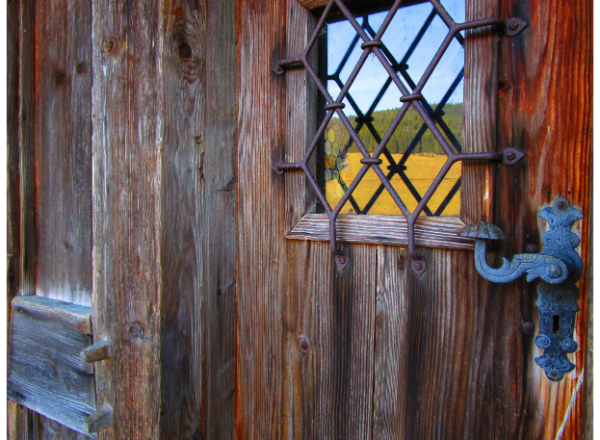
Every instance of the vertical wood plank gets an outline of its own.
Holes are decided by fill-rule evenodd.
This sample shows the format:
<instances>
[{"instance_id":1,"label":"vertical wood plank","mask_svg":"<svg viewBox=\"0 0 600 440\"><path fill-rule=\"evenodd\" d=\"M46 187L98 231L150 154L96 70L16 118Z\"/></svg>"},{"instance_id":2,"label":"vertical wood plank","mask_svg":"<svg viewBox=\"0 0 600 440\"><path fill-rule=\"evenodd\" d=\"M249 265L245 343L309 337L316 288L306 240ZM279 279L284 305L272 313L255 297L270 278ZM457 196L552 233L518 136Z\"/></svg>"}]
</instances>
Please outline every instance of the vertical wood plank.
<instances>
[{"instance_id":1,"label":"vertical wood plank","mask_svg":"<svg viewBox=\"0 0 600 440\"><path fill-rule=\"evenodd\" d=\"M328 243L307 242L301 243L290 241L288 245L288 258L296 263L294 267L289 269L286 302L286 338L287 348L285 416L288 421L286 438L302 439L323 438L372 439L374 358L376 267L376 246L362 245L347 246L345 250L351 259L349 265L342 274L337 271Z\"/></svg>"},{"instance_id":2,"label":"vertical wood plank","mask_svg":"<svg viewBox=\"0 0 600 440\"><path fill-rule=\"evenodd\" d=\"M291 69L284 74L286 82L286 126L287 130L285 154L282 160L291 163L302 160L313 138L317 128L317 90L316 85L305 69ZM285 187L285 230L286 236L306 213L308 205L317 199L304 173L300 171L293 171L284 173ZM287 5L286 31L287 39L286 58L298 57L304 50L314 30L316 24L315 19L297 0L288 0ZM316 45L308 59L317 70L317 54ZM311 158L313 164L318 153L316 151ZM311 172L317 177L314 165Z\"/></svg>"},{"instance_id":3,"label":"vertical wood plank","mask_svg":"<svg viewBox=\"0 0 600 440\"><path fill-rule=\"evenodd\" d=\"M10 310L10 300L17 295L20 288L21 281L20 220L20 178L19 161L20 148L19 139L20 123L19 110L20 100L19 83L20 77L19 72L21 51L20 46L20 0L9 0L7 4L7 86L7 141L8 145L7 158L8 175L7 186L7 251L8 255L7 304L7 310Z\"/></svg>"},{"instance_id":4,"label":"vertical wood plank","mask_svg":"<svg viewBox=\"0 0 600 440\"><path fill-rule=\"evenodd\" d=\"M412 322L407 312L409 299L403 280L406 266L400 258L403 252L398 248L377 246L377 288L375 329L374 392L373 439L390 439L407 438L406 423L402 423L408 410L407 406L408 400L402 398L402 390L410 380L406 368L398 368L405 354L405 349L408 345L411 332Z\"/></svg>"},{"instance_id":5,"label":"vertical wood plank","mask_svg":"<svg viewBox=\"0 0 600 440\"><path fill-rule=\"evenodd\" d=\"M329 266L328 273L329 277L321 277L320 268L315 266L312 281L316 295L314 300L317 308L316 321L316 328L313 335L318 362L315 369L315 438L372 439L373 398L373 370L375 326L376 257L376 247L371 245L353 245L344 249L350 259L349 265L342 274L338 273L331 252L321 257L319 266Z\"/></svg>"},{"instance_id":6,"label":"vertical wood plank","mask_svg":"<svg viewBox=\"0 0 600 440\"><path fill-rule=\"evenodd\" d=\"M464 114L464 152L496 152L496 122L498 83L498 47L500 35L489 28L479 28L467 32L465 40ZM488 161L477 161L475 162L462 162L461 219L467 224L482 221L493 221L493 175L497 165ZM466 0L466 21L498 16L499 4L497 0L488 0L480 1Z\"/></svg>"},{"instance_id":7,"label":"vertical wood plank","mask_svg":"<svg viewBox=\"0 0 600 440\"><path fill-rule=\"evenodd\" d=\"M9 26L8 35L9 41L17 44L18 50L8 54L14 54L9 65L9 97L15 98L7 104L12 105L15 116L15 120L8 120L9 162L9 200L11 211L10 224L12 237L12 248L13 256L9 270L13 271L14 277L9 283L10 289L8 301L12 300L10 296L34 294L35 285L35 225L34 196L34 139L33 135L35 100L34 68L35 62L34 31L35 27L34 0L19 0L9 3ZM10 435L17 439L37 439L37 414L19 405L14 404L10 410L9 427Z\"/></svg>"},{"instance_id":8,"label":"vertical wood plank","mask_svg":"<svg viewBox=\"0 0 600 440\"><path fill-rule=\"evenodd\" d=\"M203 438L218 439L231 439L235 437L236 421L236 400L238 389L236 381L237 324L237 233L238 211L238 107L239 88L238 81L237 0L211 0L206 3L207 16L206 35L206 104L204 133L202 146L203 156L203 207L201 215L203 219L203 263L205 308L203 334L205 350L203 384Z\"/></svg>"},{"instance_id":9,"label":"vertical wood plank","mask_svg":"<svg viewBox=\"0 0 600 440\"><path fill-rule=\"evenodd\" d=\"M113 426L100 433L99 438L153 439L159 436L160 390L160 295L163 282L161 278L160 227L162 219L161 160L163 121L161 114L163 107L163 42L161 5L152 2L96 1L93 5L93 90L92 94L93 148L93 321L95 340L108 340L115 348L113 358L96 366L97 406L110 405L114 412Z\"/></svg>"},{"instance_id":10,"label":"vertical wood plank","mask_svg":"<svg viewBox=\"0 0 600 440\"><path fill-rule=\"evenodd\" d=\"M284 348L282 321L284 293L281 288L284 284L288 262L285 257L284 232L284 196L283 181L272 169L273 163L282 156L285 137L285 78L275 75L271 70L277 61L285 57L286 31L286 1L241 0L238 5L239 71L240 75L238 161L239 174L238 249L238 358L237 439L282 439L282 415Z\"/></svg>"},{"instance_id":11,"label":"vertical wood plank","mask_svg":"<svg viewBox=\"0 0 600 440\"><path fill-rule=\"evenodd\" d=\"M20 95L19 110L20 121L18 142L20 150L20 238L20 294L27 295L33 294L35 290L35 237L34 176L34 121L35 99L34 68L35 64L34 29L34 0L20 0L20 15L19 44L20 49L19 64L19 91Z\"/></svg>"},{"instance_id":12,"label":"vertical wood plank","mask_svg":"<svg viewBox=\"0 0 600 440\"><path fill-rule=\"evenodd\" d=\"M428 267L426 273L419 279L411 272L404 252L393 248L379 247L377 256L378 270L375 358L374 438L486 438L495 430L496 420L494 402L497 398L493 385L493 376L498 352L507 348L497 343L495 333L503 320L488 291L481 288L481 281L476 272L471 254L461 251L439 250L419 250L427 255Z\"/></svg>"},{"instance_id":13,"label":"vertical wood plank","mask_svg":"<svg viewBox=\"0 0 600 440\"><path fill-rule=\"evenodd\" d=\"M508 188L509 192L498 192L497 204L504 208L498 217L500 226L511 227L509 242L514 243L514 251L520 252L529 243L538 244L545 223L538 218L539 210L561 195L584 212L586 218L575 225L574 230L581 238L579 251L584 263L584 271L578 284L581 291L579 303L582 310L577 315L575 334L580 349L569 357L577 368L559 382L550 382L533 360L542 353L533 343L533 338L523 338L521 346L517 338L517 357L523 379L523 391L518 404L523 410L518 414L519 436L523 438L552 438L573 439L582 437L582 417L587 378L591 370L586 364L587 344L588 295L590 278L587 262L590 254L589 239L591 232L587 219L590 214L591 198L590 186L591 172L592 1L584 1L570 6L558 1L542 2L534 0L523 2L508 0L502 2L501 14L521 17L530 24L521 35L501 43L500 75L506 78L509 86L506 91L501 91L499 102L500 142L522 149L527 155L517 166L501 171L498 186ZM535 284L524 287L517 283L515 302L520 306L523 318L537 323L538 315L534 305L536 299ZM504 253L506 245L497 252Z\"/></svg>"},{"instance_id":14,"label":"vertical wood plank","mask_svg":"<svg viewBox=\"0 0 600 440\"><path fill-rule=\"evenodd\" d=\"M35 127L36 235L36 294L85 305L91 305L92 274L91 253L91 97L92 64L91 55L91 0L61 0L52 2L37 1L35 5L35 34L36 56L34 70L29 73L36 78Z\"/></svg>"},{"instance_id":15,"label":"vertical wood plank","mask_svg":"<svg viewBox=\"0 0 600 440\"><path fill-rule=\"evenodd\" d=\"M164 132L162 154L162 194L164 207L161 229L161 258L164 294L161 299L161 389L162 397L161 438L232 438L235 428L235 341L236 212L237 194L236 187L237 73L236 35L234 26L236 10L234 1L221 2L173 1L164 5L165 22L164 79Z\"/></svg>"},{"instance_id":16,"label":"vertical wood plank","mask_svg":"<svg viewBox=\"0 0 600 440\"><path fill-rule=\"evenodd\" d=\"M160 438L193 438L202 436L202 417L203 369L202 354L205 349L203 337L203 296L202 247L202 174L203 136L205 112L205 50L206 11L204 2L192 1L169 1L162 4L164 15L164 49L162 53L162 72L156 72L164 78L164 89L156 92L164 95L163 125L164 131L161 141L161 188L162 210L160 252L160 269L162 274L160 330L161 398Z\"/></svg>"}]
</instances>

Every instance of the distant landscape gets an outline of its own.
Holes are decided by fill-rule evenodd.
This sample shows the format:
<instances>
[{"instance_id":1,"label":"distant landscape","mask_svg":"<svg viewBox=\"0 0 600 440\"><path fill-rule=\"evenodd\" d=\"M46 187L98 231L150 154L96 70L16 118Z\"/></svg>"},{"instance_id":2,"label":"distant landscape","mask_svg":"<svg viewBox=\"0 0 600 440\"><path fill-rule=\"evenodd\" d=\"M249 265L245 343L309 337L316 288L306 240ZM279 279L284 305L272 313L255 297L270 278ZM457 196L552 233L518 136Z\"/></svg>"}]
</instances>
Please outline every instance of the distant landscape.
<instances>
[{"instance_id":1,"label":"distant landscape","mask_svg":"<svg viewBox=\"0 0 600 440\"><path fill-rule=\"evenodd\" d=\"M423 124L423 120L412 106L407 112L386 146L391 153L404 153ZM458 141L462 143L463 129L463 116L464 112L462 103L456 104L445 104L441 117ZM372 113L372 123L380 137L384 137L399 109L391 109ZM423 153L444 154L444 152L429 130L425 131L414 152ZM346 145L349 140L349 134L339 118L333 118L328 125L328 129L333 128L335 132L340 134L336 140L340 145ZM370 153L377 148L377 143L365 124L359 132L359 138ZM351 115L348 119L356 127L356 117ZM350 148L350 152L359 152L358 148L354 145ZM436 109L437 104L432 104L431 108Z\"/></svg>"},{"instance_id":2,"label":"distant landscape","mask_svg":"<svg viewBox=\"0 0 600 440\"><path fill-rule=\"evenodd\" d=\"M349 133L337 117L330 121L325 132L325 189L328 202L333 209L344 194L344 188L350 186L362 165L360 161L362 155L354 143L350 147L347 153L343 151L350 141ZM446 161L446 155L428 129L417 144L405 164L406 168L405 173L420 194L424 195ZM423 121L416 111L411 109L406 114L387 146L397 164L423 125ZM369 170L353 193L353 197L361 209L368 203L373 195L382 183L373 170ZM437 209L461 175L461 164L457 163L446 176L434 194L428 206L433 213ZM459 104L446 104L444 108L443 119L458 140L462 143L463 125L463 103ZM388 192L384 190L370 210L368 214L402 215ZM399 109L374 112L371 123L382 138ZM418 202L399 176L395 175L391 181L392 185L412 213ZM377 147L377 142L364 125L359 133L359 137L369 152L373 152ZM459 190L441 215L448 216L457 216L460 212L460 199L461 195ZM340 213L355 213L353 206L348 201ZM383 155L381 168L387 175L389 162ZM350 122L356 127L356 117L349 117Z\"/></svg>"}]
</instances>

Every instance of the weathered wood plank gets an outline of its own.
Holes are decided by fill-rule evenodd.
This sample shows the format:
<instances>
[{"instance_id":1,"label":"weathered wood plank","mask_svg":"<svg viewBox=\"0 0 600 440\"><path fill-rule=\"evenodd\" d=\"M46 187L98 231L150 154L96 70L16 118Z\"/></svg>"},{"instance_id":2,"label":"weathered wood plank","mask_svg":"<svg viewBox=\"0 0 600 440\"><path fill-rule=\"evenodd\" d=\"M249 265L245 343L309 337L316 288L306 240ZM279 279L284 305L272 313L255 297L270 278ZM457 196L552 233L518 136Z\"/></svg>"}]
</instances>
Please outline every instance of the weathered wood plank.
<instances>
[{"instance_id":1,"label":"weathered wood plank","mask_svg":"<svg viewBox=\"0 0 600 440\"><path fill-rule=\"evenodd\" d=\"M164 129L162 157L162 195L164 204L161 237L161 267L165 294L161 299L161 383L162 395L161 438L186 438L198 436L209 438L232 438L235 430L235 380L236 334L235 330L237 187L236 139L237 121L237 57L235 28L224 23L235 23L235 2L173 1L164 6L166 22L163 58L165 90L164 95Z\"/></svg>"},{"instance_id":2,"label":"weathered wood plank","mask_svg":"<svg viewBox=\"0 0 600 440\"><path fill-rule=\"evenodd\" d=\"M91 85L92 75L91 32L92 6L89 0L61 0L52 2L36 1L35 8L36 27L35 31L36 57L34 69L36 81L35 122L36 236L36 294L91 306L92 275L91 230L92 213L91 198Z\"/></svg>"},{"instance_id":3,"label":"weathered wood plank","mask_svg":"<svg viewBox=\"0 0 600 440\"><path fill-rule=\"evenodd\" d=\"M206 59L205 101L206 105L202 148L204 152L203 159L202 220L202 256L204 324L202 331L205 351L202 355L204 363L202 419L202 438L229 440L235 437L237 392L236 378L237 340L237 263L238 183L238 107L239 87L237 16L238 1L233 0L211 0L206 3L206 49L203 55Z\"/></svg>"},{"instance_id":4,"label":"weathered wood plank","mask_svg":"<svg viewBox=\"0 0 600 440\"><path fill-rule=\"evenodd\" d=\"M481 288L481 282L474 268L472 254L453 250L420 250L428 261L428 268L421 278L416 277L404 260L404 251L380 247L378 254L376 339L375 344L375 393L374 438L485 438L494 430L495 420L494 414L493 373L496 351L507 349L497 345L494 338L495 326L499 325L498 312L491 304L489 292Z\"/></svg>"},{"instance_id":5,"label":"weathered wood plank","mask_svg":"<svg viewBox=\"0 0 600 440\"><path fill-rule=\"evenodd\" d=\"M315 438L372 439L373 395L373 372L375 325L376 273L376 247L367 245L351 245L343 248L351 261L341 275L335 266L331 252L321 257L319 267L315 267L311 281L319 295L314 299L317 309L316 321L317 329L309 339L314 340L316 356L318 361L315 367ZM322 277L323 265L328 273L329 277Z\"/></svg>"},{"instance_id":6,"label":"weathered wood plank","mask_svg":"<svg viewBox=\"0 0 600 440\"><path fill-rule=\"evenodd\" d=\"M498 73L498 51L500 35L489 28L481 28L467 31L465 41L464 118L464 140L463 151L468 152L496 152L497 98L499 84ZM495 190L494 178L496 163L484 161L462 163L461 192L461 219L468 224L483 221L491 222L494 217L493 195ZM499 16L499 2L495 0L476 1L466 0L466 21ZM499 87L508 87L507 83L503 81ZM512 146L510 145L500 145L499 149Z\"/></svg>"},{"instance_id":7,"label":"weathered wood plank","mask_svg":"<svg viewBox=\"0 0 600 440\"><path fill-rule=\"evenodd\" d=\"M21 295L32 295L35 290L35 247L34 166L34 136L35 88L33 71L35 66L34 29L34 0L20 0L20 14L19 45L20 49L19 66L19 116L20 122L18 143L20 151L19 163L20 171L20 243L19 247L20 255L20 282L19 290Z\"/></svg>"},{"instance_id":8,"label":"weathered wood plank","mask_svg":"<svg viewBox=\"0 0 600 440\"><path fill-rule=\"evenodd\" d=\"M281 289L285 280L288 263L285 257L284 228L284 196L283 179L270 167L284 154L285 134L285 79L270 71L277 61L285 57L286 37L286 1L241 0L238 4L239 80L240 85L239 102L238 154L239 184L238 239L238 348L237 385L238 389L237 410L237 439L282 439L283 368L286 345L282 328L283 296Z\"/></svg>"},{"instance_id":9,"label":"weathered wood plank","mask_svg":"<svg viewBox=\"0 0 600 440\"><path fill-rule=\"evenodd\" d=\"M579 303L582 310L577 315L575 336L580 348L569 357L576 366L575 370L557 383L550 382L533 360L542 353L533 343L533 338L517 338L516 355L523 383L517 404L524 410L515 416L523 438L552 438L573 439L582 437L582 416L585 399L585 382L591 370L585 363L588 350L586 339L589 279L587 260L591 250L589 246L591 230L587 218L590 214L591 200L590 181L591 169L592 7L592 1L579 2L575 5L566 5L559 1L542 2L538 1L521 2L511 0L502 3L501 13L523 17L529 24L522 34L512 39L502 41L500 65L500 76L506 78L509 86L506 91L500 90L499 113L501 144L510 144L526 152L524 160L516 166L506 170L500 169L499 187L505 186L511 191L498 193L497 204L503 207L498 216L500 226L510 230L509 249L505 244L497 251L502 254L522 251L526 244L539 244L545 223L538 218L539 210L560 196L566 197L572 204L582 209L586 218L575 225L574 229L581 237L580 253L584 262L584 270L579 285L581 292ZM538 316L534 304L537 296L534 285L522 287L518 283L514 302L520 306L523 319L537 323Z\"/></svg>"},{"instance_id":10,"label":"weathered wood plank","mask_svg":"<svg viewBox=\"0 0 600 440\"><path fill-rule=\"evenodd\" d=\"M287 394L284 398L284 428L287 438L309 439L320 438L368 439L372 437L371 429L373 413L373 358L374 354L376 265L375 247L355 245L344 247L350 258L349 265L342 274L338 272L328 245L324 243L300 243L288 242L288 258L296 262L295 266L289 268L286 301L286 386Z\"/></svg>"},{"instance_id":11,"label":"weathered wood plank","mask_svg":"<svg viewBox=\"0 0 600 440\"><path fill-rule=\"evenodd\" d=\"M160 438L191 438L202 436L203 354L205 350L203 306L205 299L203 288L205 283L202 264L204 258L202 246L203 237L202 192L204 181L204 128L206 89L205 83L206 61L205 53L206 3L197 1L167 1L162 6L165 21L164 36L164 48L162 55L162 71L157 72L164 80L164 90L157 90L164 102L162 127L161 170L160 190L163 207L161 220L160 267L162 273L161 320L160 348L161 376L161 399Z\"/></svg>"},{"instance_id":12,"label":"weathered wood plank","mask_svg":"<svg viewBox=\"0 0 600 440\"><path fill-rule=\"evenodd\" d=\"M367 216L349 215L338 216L336 223L337 239L342 242L397 245L406 247L407 241L406 218L398 216L383 216L371 215ZM460 219L451 217L423 217L419 218L415 226L415 236L418 246L438 248L463 249L474 249L474 239L457 236L458 232L465 225ZM306 214L287 236L288 239L322 241L329 241L329 222L326 214Z\"/></svg>"},{"instance_id":13,"label":"weathered wood plank","mask_svg":"<svg viewBox=\"0 0 600 440\"><path fill-rule=\"evenodd\" d=\"M7 189L7 248L8 258L7 301L8 309L12 298L17 295L21 285L20 216L20 179L19 160L20 148L19 141L20 123L19 72L21 51L20 50L20 0L8 0L7 5L7 120L7 166L8 170Z\"/></svg>"},{"instance_id":14,"label":"weathered wood plank","mask_svg":"<svg viewBox=\"0 0 600 440\"><path fill-rule=\"evenodd\" d=\"M295 69L285 72L286 88L286 124L285 154L282 160L290 163L299 161L303 159L313 138L317 128L317 90L316 85L305 69ZM300 172L288 172L284 174L285 184L285 219L286 225L285 231L288 235L306 212L307 206L317 198L304 173ZM287 8L286 31L287 35L286 58L296 58L305 50L308 39L312 36L316 22L313 16L295 0L289 0ZM313 67L317 69L317 43L310 55L309 61ZM316 155L320 153L316 152L311 156L312 174L316 175L314 163Z\"/></svg>"},{"instance_id":15,"label":"weathered wood plank","mask_svg":"<svg viewBox=\"0 0 600 440\"><path fill-rule=\"evenodd\" d=\"M37 439L39 438L37 430L38 424L38 418L43 417L8 399L7 404L8 410L7 419L8 431L7 435L9 440L26 440Z\"/></svg>"},{"instance_id":16,"label":"weathered wood plank","mask_svg":"<svg viewBox=\"0 0 600 440\"><path fill-rule=\"evenodd\" d=\"M406 353L412 330L412 323L408 313L410 300L404 280L408 265L403 265L400 259L402 251L391 247L377 246L377 294L376 301L374 371L373 426L373 438L378 440L407 438L406 425L403 415L407 413L410 402L402 397L402 390L411 379L407 374L406 368L398 368Z\"/></svg>"},{"instance_id":17,"label":"weathered wood plank","mask_svg":"<svg viewBox=\"0 0 600 440\"><path fill-rule=\"evenodd\" d=\"M162 186L161 157L163 125L162 119L164 80L161 55L164 47L162 4L149 2L93 1L93 39L92 143L93 157L93 322L95 338L108 341L114 346L114 356L110 362L96 364L97 406L110 405L114 412L114 424L100 434L100 438L154 439L160 434L160 358L161 258Z\"/></svg>"},{"instance_id":18,"label":"weathered wood plank","mask_svg":"<svg viewBox=\"0 0 600 440\"><path fill-rule=\"evenodd\" d=\"M11 333L9 342L8 381L7 395L13 400L76 431L83 432L83 420L95 411L95 396L93 367L79 359L79 353L91 344L90 325L90 308L34 296L15 298L12 303Z\"/></svg>"}]
</instances>

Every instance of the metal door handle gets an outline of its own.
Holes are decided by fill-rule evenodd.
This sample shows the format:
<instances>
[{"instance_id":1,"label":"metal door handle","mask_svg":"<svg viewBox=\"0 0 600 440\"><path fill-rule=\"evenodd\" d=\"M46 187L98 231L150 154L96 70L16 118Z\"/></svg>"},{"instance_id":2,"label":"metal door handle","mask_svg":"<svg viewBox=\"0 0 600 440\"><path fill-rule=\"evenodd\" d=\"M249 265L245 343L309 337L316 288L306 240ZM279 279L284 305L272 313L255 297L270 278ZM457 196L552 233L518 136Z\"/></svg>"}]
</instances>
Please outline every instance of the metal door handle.
<instances>
[{"instance_id":1,"label":"metal door handle","mask_svg":"<svg viewBox=\"0 0 600 440\"><path fill-rule=\"evenodd\" d=\"M540 311L540 333L535 339L535 344L544 350L544 355L535 358L536 363L545 370L548 377L552 380L559 380L576 366L567 359L566 354L577 350L577 343L572 339L575 321L575 313L581 309L577 304L579 289L575 284L581 276L582 268L582 261L575 249L580 241L579 237L570 230L576 220L583 218L582 211L573 207L563 198L558 198L553 205L542 210L540 216L548 222L550 228L542 237L542 242L545 247L539 254L516 254L510 262L505 257L503 265L499 268L489 266L486 259L486 239L494 240L505 239L504 234L497 226L483 222L465 226L458 235L476 238L475 251L475 264L480 275L489 281L501 283L511 282L526 273L528 282L540 277L542 281L538 287L538 299L536 303Z\"/></svg>"}]
</instances>

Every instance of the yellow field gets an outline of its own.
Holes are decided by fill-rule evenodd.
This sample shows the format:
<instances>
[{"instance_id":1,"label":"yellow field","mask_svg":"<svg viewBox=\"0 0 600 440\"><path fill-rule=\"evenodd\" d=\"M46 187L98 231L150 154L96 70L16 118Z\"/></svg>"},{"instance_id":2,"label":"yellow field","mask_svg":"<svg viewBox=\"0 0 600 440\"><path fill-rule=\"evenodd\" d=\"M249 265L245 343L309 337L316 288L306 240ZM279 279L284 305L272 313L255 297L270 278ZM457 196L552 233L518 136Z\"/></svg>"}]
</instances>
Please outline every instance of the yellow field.
<instances>
[{"instance_id":1,"label":"yellow field","mask_svg":"<svg viewBox=\"0 0 600 440\"><path fill-rule=\"evenodd\" d=\"M411 154L406 163L406 175L419 193L423 196L447 160L447 156L428 154ZM366 205L382 182L371 168L363 178L352 194L358 205L362 208ZM429 209L434 213L461 175L461 163L459 162L452 167L433 195L428 205ZM349 153L341 166L340 179L350 186L356 175L362 167L361 161L362 153ZM369 210L369 214L403 215L386 189L384 188L373 207ZM391 181L393 187L411 212L416 208L417 202L399 176L395 175ZM326 183L326 193L327 199L333 210L345 192L335 179ZM458 216L460 212L460 203L461 191L459 190L445 209L442 215L447 216ZM387 175L389 163L384 155L380 155L383 162L380 167ZM348 201L340 213L344 214L355 212L352 206ZM393 154L394 159L398 164L403 154Z\"/></svg>"}]
</instances>

